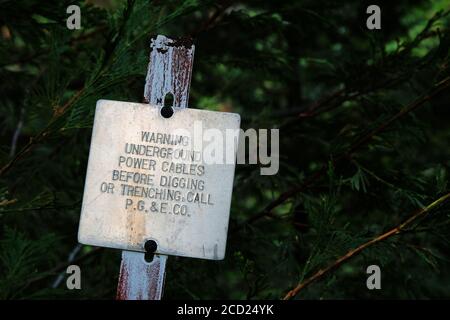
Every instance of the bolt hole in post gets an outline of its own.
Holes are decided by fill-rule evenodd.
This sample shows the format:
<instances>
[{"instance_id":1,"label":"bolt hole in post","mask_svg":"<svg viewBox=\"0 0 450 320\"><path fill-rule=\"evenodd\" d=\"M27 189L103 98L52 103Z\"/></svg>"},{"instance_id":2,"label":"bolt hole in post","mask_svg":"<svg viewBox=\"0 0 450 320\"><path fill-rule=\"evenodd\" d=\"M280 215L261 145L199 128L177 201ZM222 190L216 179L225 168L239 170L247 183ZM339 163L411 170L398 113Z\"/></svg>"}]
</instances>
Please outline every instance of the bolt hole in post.
<instances>
[{"instance_id":1,"label":"bolt hole in post","mask_svg":"<svg viewBox=\"0 0 450 320\"><path fill-rule=\"evenodd\" d=\"M166 94L164 98L164 105L161 109L160 112L162 117L167 118L173 117L172 116L174 112L173 108L174 102L174 98L173 94L169 92L169 93Z\"/></svg>"},{"instance_id":2,"label":"bolt hole in post","mask_svg":"<svg viewBox=\"0 0 450 320\"><path fill-rule=\"evenodd\" d=\"M145 253L144 258L145 262L150 264L151 263L153 262L154 257L154 253Z\"/></svg>"}]
</instances>

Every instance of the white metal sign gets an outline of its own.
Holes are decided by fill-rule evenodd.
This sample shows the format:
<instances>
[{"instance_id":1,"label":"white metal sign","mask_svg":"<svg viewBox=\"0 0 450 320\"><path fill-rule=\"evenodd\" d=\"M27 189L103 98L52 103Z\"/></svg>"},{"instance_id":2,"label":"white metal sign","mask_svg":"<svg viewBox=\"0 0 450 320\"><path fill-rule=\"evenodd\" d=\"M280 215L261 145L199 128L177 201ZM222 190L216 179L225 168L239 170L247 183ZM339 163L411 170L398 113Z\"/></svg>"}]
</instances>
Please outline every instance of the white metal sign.
<instances>
[{"instance_id":1,"label":"white metal sign","mask_svg":"<svg viewBox=\"0 0 450 320\"><path fill-rule=\"evenodd\" d=\"M161 116L159 107L146 104L101 100L97 103L78 235L79 243L138 251L145 251L143 246L146 240L155 240L158 246L156 253L217 260L224 259L237 147L237 134L240 124L240 118L238 114L190 109L177 109L169 119Z\"/></svg>"}]
</instances>

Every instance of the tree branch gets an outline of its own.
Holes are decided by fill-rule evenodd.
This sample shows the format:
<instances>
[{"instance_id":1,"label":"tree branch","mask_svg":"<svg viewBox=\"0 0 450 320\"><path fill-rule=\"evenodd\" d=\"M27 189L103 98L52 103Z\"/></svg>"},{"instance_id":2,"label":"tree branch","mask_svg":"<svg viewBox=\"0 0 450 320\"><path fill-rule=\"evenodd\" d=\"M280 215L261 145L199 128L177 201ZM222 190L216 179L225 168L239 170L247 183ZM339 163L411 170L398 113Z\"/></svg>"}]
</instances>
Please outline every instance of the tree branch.
<instances>
[{"instance_id":1,"label":"tree branch","mask_svg":"<svg viewBox=\"0 0 450 320\"><path fill-rule=\"evenodd\" d=\"M81 96L84 92L84 88L76 93L68 102L61 107L55 110L54 116L50 122L45 129L35 136L31 138L27 144L9 161L0 168L0 176L4 175L8 171L19 161L26 155L30 152L33 147L38 144L43 140L49 135L51 131L50 129L52 124L58 119L66 113Z\"/></svg>"},{"instance_id":2,"label":"tree branch","mask_svg":"<svg viewBox=\"0 0 450 320\"><path fill-rule=\"evenodd\" d=\"M217 21L224 12L233 4L234 0L226 0L222 1L219 1L217 9L208 19L204 21L200 27L189 35L188 37L192 38L196 38L199 34L211 28Z\"/></svg>"},{"instance_id":3,"label":"tree branch","mask_svg":"<svg viewBox=\"0 0 450 320\"><path fill-rule=\"evenodd\" d=\"M286 300L293 298L295 296L302 290L314 282L319 280L325 275L334 270L347 261L360 253L367 248L400 233L408 226L427 213L432 209L445 202L450 198L450 193L447 194L434 201L426 207L419 210L402 223L386 232L357 247L349 251L343 256L339 258L333 263L324 269L321 269L291 290L285 295L283 299Z\"/></svg>"},{"instance_id":4,"label":"tree branch","mask_svg":"<svg viewBox=\"0 0 450 320\"><path fill-rule=\"evenodd\" d=\"M433 86L435 87L428 93L418 98L408 105L403 108L396 114L386 121L355 142L346 152L335 157L333 157L332 164L334 165L344 159L351 159L352 155L370 141L371 141L374 136L382 132L396 121L400 119L410 112L415 110L450 87L450 77L448 77ZM310 187L327 172L327 163L325 163L315 172L299 186L296 186L285 192L266 206L263 210L246 220L245 222L238 226L232 231L237 231L243 227L271 214L271 211L295 195L306 190Z\"/></svg>"},{"instance_id":5,"label":"tree branch","mask_svg":"<svg viewBox=\"0 0 450 320\"><path fill-rule=\"evenodd\" d=\"M37 281L39 281L47 278L48 277L52 276L62 271L72 264L78 264L100 252L105 248L101 247L93 247L92 250L76 258L69 262L69 261L64 262L57 265L53 268L46 272L40 275L30 279L27 282L28 285Z\"/></svg>"}]
</instances>

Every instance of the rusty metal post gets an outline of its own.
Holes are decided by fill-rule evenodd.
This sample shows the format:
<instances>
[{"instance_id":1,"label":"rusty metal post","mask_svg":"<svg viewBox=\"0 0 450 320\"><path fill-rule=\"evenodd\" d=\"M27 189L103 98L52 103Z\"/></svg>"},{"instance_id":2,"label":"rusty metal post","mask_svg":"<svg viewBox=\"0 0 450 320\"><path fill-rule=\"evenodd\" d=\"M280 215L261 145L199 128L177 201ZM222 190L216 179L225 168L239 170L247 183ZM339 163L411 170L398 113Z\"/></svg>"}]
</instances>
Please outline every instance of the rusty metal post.
<instances>
[{"instance_id":1,"label":"rusty metal post","mask_svg":"<svg viewBox=\"0 0 450 320\"><path fill-rule=\"evenodd\" d=\"M122 257L119 280L117 291L117 300L159 300L162 298L165 276L165 268L167 259L167 255L155 255L151 263L147 263L144 259L144 254L140 252L122 251Z\"/></svg>"},{"instance_id":2,"label":"rusty metal post","mask_svg":"<svg viewBox=\"0 0 450 320\"><path fill-rule=\"evenodd\" d=\"M159 35L151 40L151 45L150 60L148 68L144 93L145 101L153 105L163 105L167 94L173 94L173 107L187 108L194 53L194 46L191 40L185 39L172 39ZM144 253L139 252L123 251L116 299L123 300L160 300L163 294L163 290L165 275L165 271L167 256L155 254L151 263L146 262L144 258Z\"/></svg>"}]
</instances>

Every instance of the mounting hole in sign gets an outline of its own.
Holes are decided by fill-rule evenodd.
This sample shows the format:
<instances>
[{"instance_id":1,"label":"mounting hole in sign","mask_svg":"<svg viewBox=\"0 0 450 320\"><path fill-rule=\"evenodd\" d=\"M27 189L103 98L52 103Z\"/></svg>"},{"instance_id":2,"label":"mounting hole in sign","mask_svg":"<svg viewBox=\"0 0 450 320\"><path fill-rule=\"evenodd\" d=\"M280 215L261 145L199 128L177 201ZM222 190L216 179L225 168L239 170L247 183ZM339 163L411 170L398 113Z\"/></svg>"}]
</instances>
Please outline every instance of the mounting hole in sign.
<instances>
[{"instance_id":1,"label":"mounting hole in sign","mask_svg":"<svg viewBox=\"0 0 450 320\"><path fill-rule=\"evenodd\" d=\"M160 112L161 116L165 118L171 118L174 112L173 108L174 98L173 94L169 92L169 93L166 94L164 100L164 105L161 109Z\"/></svg>"},{"instance_id":2,"label":"mounting hole in sign","mask_svg":"<svg viewBox=\"0 0 450 320\"><path fill-rule=\"evenodd\" d=\"M157 244L156 241L149 239L151 240L147 240L144 245L144 248L147 253L152 253L156 252L157 248Z\"/></svg>"}]
</instances>

